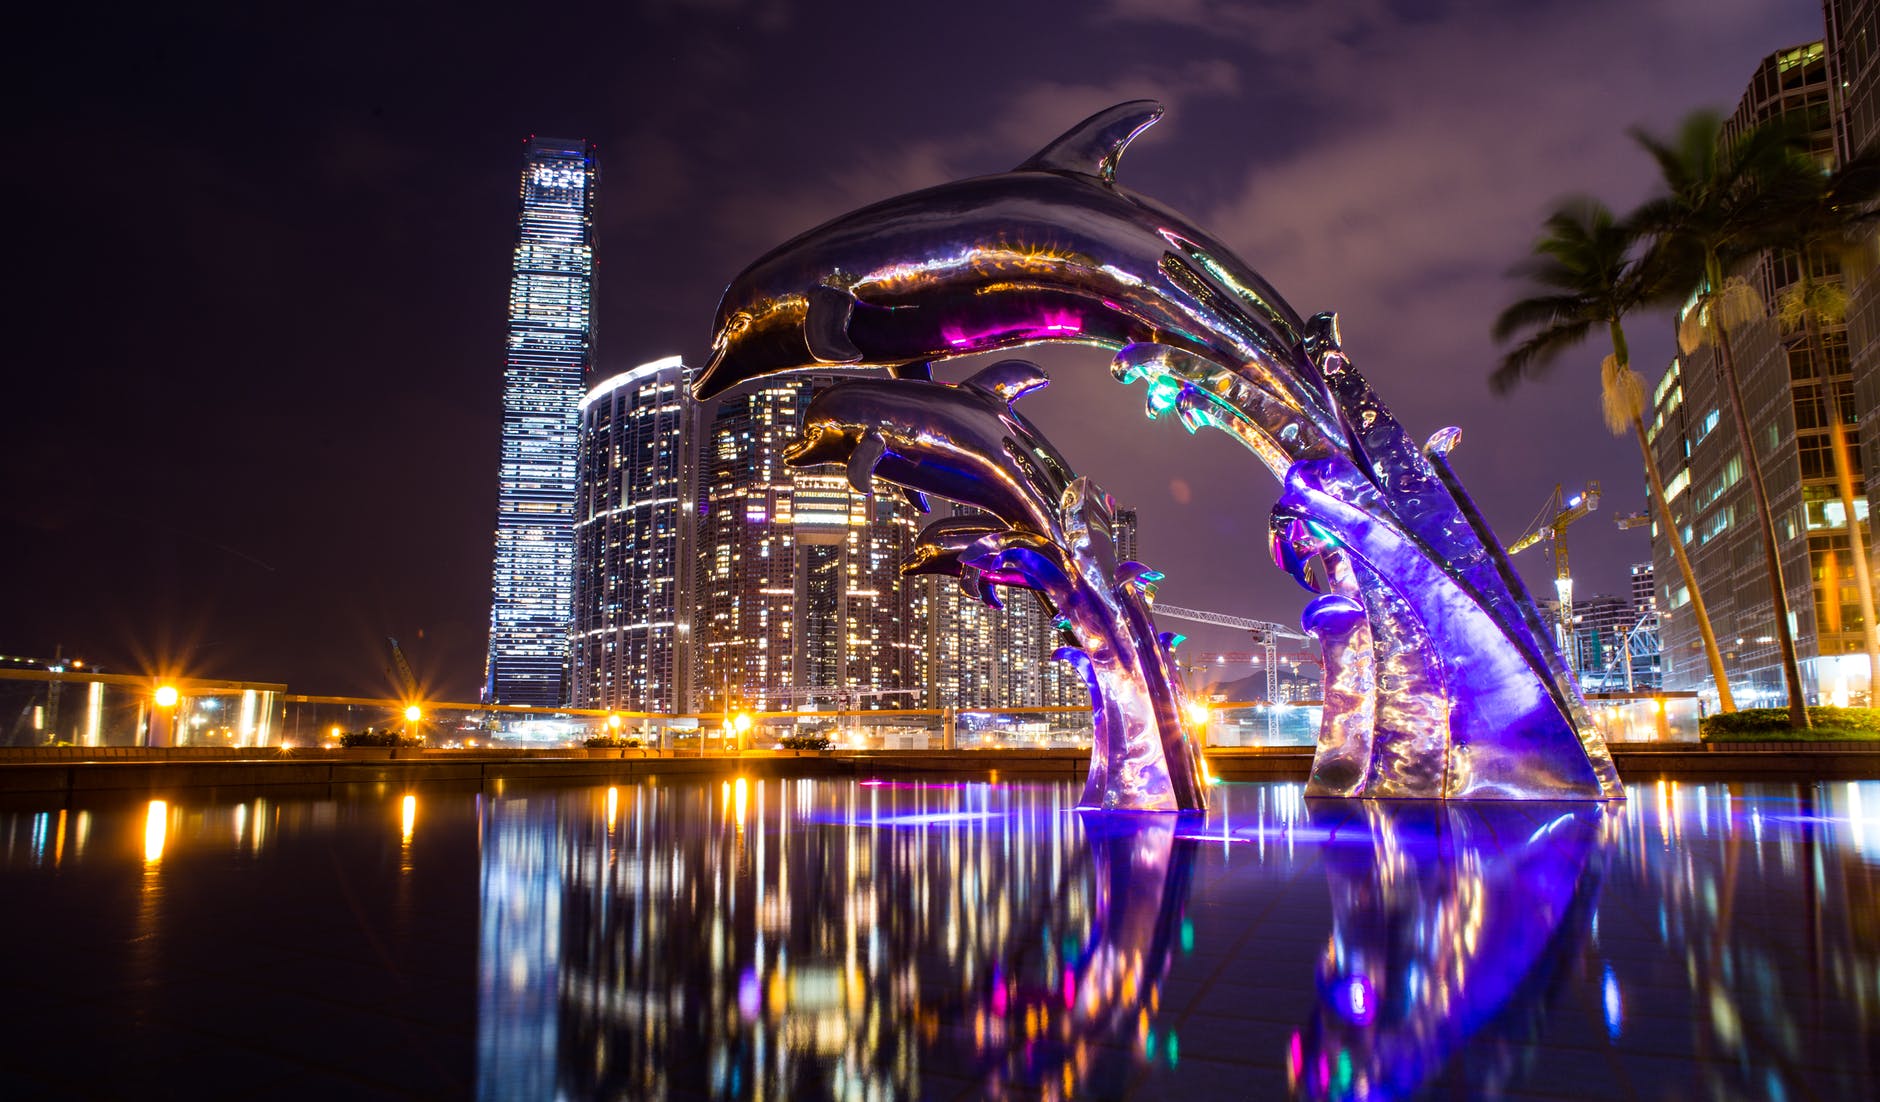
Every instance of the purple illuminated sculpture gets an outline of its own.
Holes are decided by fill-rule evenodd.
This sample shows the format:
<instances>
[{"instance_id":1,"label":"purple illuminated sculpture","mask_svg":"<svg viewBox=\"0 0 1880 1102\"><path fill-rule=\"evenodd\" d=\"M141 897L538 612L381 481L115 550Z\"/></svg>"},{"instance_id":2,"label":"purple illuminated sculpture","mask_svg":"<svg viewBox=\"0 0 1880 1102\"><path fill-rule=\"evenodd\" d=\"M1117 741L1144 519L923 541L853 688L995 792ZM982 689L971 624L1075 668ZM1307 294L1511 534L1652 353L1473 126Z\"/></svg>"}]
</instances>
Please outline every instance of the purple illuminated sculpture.
<instances>
[{"instance_id":1,"label":"purple illuminated sculpture","mask_svg":"<svg viewBox=\"0 0 1880 1102\"><path fill-rule=\"evenodd\" d=\"M1115 184L1116 164L1128 142L1161 115L1160 105L1137 100L1094 115L1010 173L970 179L886 200L799 235L752 264L727 290L716 321L711 362L694 386L701 399L758 376L803 369L882 367L898 380L928 380L935 360L1043 342L1077 342L1116 350L1111 371L1121 382L1146 381L1149 416L1173 414L1192 432L1207 424L1237 436L1283 483L1271 524L1274 561L1319 595L1305 609L1304 624L1325 650L1325 712L1309 795L1427 798L1618 798L1624 791L1578 690L1516 573L1446 462L1460 434L1446 429L1419 448L1341 350L1337 321L1330 313L1302 320L1269 285L1217 241L1179 216Z\"/></svg>"}]
</instances>

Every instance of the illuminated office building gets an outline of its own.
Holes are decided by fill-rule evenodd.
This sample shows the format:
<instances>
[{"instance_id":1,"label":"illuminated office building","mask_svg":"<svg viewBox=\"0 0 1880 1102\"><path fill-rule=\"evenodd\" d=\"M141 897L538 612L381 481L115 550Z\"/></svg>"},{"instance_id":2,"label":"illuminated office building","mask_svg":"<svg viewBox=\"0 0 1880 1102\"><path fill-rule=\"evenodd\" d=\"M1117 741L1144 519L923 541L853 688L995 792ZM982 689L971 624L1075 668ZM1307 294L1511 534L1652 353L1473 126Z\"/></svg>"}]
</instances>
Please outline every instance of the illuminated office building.
<instances>
[{"instance_id":1,"label":"illuminated office building","mask_svg":"<svg viewBox=\"0 0 1880 1102\"><path fill-rule=\"evenodd\" d=\"M920 668L912 586L898 571L910 554L919 518L910 504L885 483L875 495L856 494L839 467L794 471L782 463L782 449L799 434L810 397L829 380L789 379L721 399L701 447L699 463L696 615L693 630L697 661L694 708L715 712L731 702L743 707L779 708L846 703L864 707L907 707L918 701Z\"/></svg>"},{"instance_id":2,"label":"illuminated office building","mask_svg":"<svg viewBox=\"0 0 1880 1102\"><path fill-rule=\"evenodd\" d=\"M692 484L693 405L688 394L690 372L676 356L636 367L596 387L581 401L581 469L576 514L572 702L575 706L672 714L684 710L690 678L687 644L690 615Z\"/></svg>"},{"instance_id":3,"label":"illuminated office building","mask_svg":"<svg viewBox=\"0 0 1880 1102\"><path fill-rule=\"evenodd\" d=\"M527 142L520 184L519 234L513 262L505 370L499 494L485 696L491 702L553 706L564 703L572 612L575 504L579 440L578 409L592 361L593 221L598 170L592 143L533 138Z\"/></svg>"},{"instance_id":4,"label":"illuminated office building","mask_svg":"<svg viewBox=\"0 0 1880 1102\"><path fill-rule=\"evenodd\" d=\"M1818 282L1839 283L1838 257L1777 250L1759 254L1737 268L1769 309L1762 318L1731 331L1736 367L1775 521L1779 556L1806 694L1820 703L1846 702L1849 692L1866 695L1866 665L1846 514L1837 487L1830 432L1837 421L1848 427L1858 485L1863 421L1849 354L1849 327L1830 316L1819 317L1820 350L1812 349L1807 326L1780 322L1776 307L1801 284L1803 262ZM1705 347L1672 363L1654 389L1649 434L1740 707L1781 703L1785 690L1755 505L1714 350ZM1761 63L1724 133L1727 139L1773 118L1818 112L1832 103L1828 60L1822 42L1773 53ZM1665 579L1660 596L1664 687L1710 691L1709 673L1686 588L1654 523L1654 576ZM1825 166L1836 157L1835 129L1825 123L1813 133L1813 152ZM1857 496L1853 519L1869 542L1866 494Z\"/></svg>"}]
</instances>

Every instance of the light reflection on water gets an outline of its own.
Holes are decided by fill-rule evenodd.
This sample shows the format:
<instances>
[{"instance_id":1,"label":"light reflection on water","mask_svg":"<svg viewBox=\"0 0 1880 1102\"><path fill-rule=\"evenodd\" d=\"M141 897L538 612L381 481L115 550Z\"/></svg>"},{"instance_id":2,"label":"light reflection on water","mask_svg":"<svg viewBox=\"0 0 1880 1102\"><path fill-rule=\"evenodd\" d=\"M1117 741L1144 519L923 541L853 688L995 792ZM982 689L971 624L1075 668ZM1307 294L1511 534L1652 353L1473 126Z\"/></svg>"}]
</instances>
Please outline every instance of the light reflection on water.
<instances>
[{"instance_id":1,"label":"light reflection on water","mask_svg":"<svg viewBox=\"0 0 1880 1102\"><path fill-rule=\"evenodd\" d=\"M253 1058L327 1069L351 1082L495 1098L1309 1097L1314 1098L1482 1097L1524 1091L1597 1097L1848 1098L1880 1094L1880 784L1638 786L1624 805L1307 802L1293 784L1223 785L1206 817L1077 813L1074 785L732 779L708 784L514 790L508 795L387 791L349 799L220 801L208 796L0 814L0 892L89 918L74 929L14 907L0 929L46 948L17 962L29 988L56 989L79 951L106 977L122 972L137 1020L192 1024L171 1006L181 977L194 998L298 1009L287 1023L254 1024ZM407 1041L383 1050L331 1045L323 1038L374 1013L369 1031L406 1030ZM124 1084L50 1049L41 1059L79 1067L78 1094ZM412 1042L435 1046L436 1078L406 1080ZM240 1016L210 1022L217 1046L248 1025ZM248 959L270 963L265 995L250 986ZM338 960L356 968L345 991L329 973ZM76 1020L89 1037L121 1023Z\"/></svg>"},{"instance_id":2,"label":"light reflection on water","mask_svg":"<svg viewBox=\"0 0 1880 1102\"><path fill-rule=\"evenodd\" d=\"M1708 1097L1870 1096L1879 958L1872 820L1880 786L1841 784L1776 795L1714 787L1642 788L1626 807L1524 804L1449 805L1303 801L1294 785L1226 786L1209 817L1095 816L1072 811L1073 787L752 781L742 798L731 788L638 788L491 803L486 816L479 1080L483 1095L787 1097L1070 1096L1180 1092L1184 1060L1270 1073L1280 1090L1311 1098L1407 1097L1442 1082L1479 1096L1527 1084L1557 1031L1551 1017L1566 987L1599 1018L1571 1040L1651 1057L1621 1088L1644 1098L1695 1085ZM1330 910L1311 936L1263 911L1267 890L1300 874L1312 877ZM1314 961L1309 987L1263 992L1263 972L1283 956ZM1210 982L1257 992L1264 1005L1209 1005Z\"/></svg>"}]
</instances>

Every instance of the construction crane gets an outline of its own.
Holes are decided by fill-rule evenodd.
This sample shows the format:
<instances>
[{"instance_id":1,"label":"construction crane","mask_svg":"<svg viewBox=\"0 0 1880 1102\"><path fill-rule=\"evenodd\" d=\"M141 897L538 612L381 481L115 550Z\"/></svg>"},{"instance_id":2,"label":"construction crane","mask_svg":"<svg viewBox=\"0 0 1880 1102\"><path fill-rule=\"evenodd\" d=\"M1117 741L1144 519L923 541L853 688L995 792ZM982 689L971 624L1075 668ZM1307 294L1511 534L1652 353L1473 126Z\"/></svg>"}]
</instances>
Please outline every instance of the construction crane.
<instances>
[{"instance_id":1,"label":"construction crane","mask_svg":"<svg viewBox=\"0 0 1880 1102\"><path fill-rule=\"evenodd\" d=\"M1598 481L1589 481L1581 493L1565 499L1562 484L1557 484L1550 499L1545 503L1525 534L1508 546L1508 553L1512 555L1544 541L1549 542L1555 565L1555 584L1559 605L1557 621L1557 638L1563 657L1570 669L1575 665L1572 590L1567 538L1568 527L1597 509L1600 498L1600 487Z\"/></svg>"},{"instance_id":2,"label":"construction crane","mask_svg":"<svg viewBox=\"0 0 1880 1102\"><path fill-rule=\"evenodd\" d=\"M417 701L420 695L416 679L397 640L388 636L387 638L395 667L395 672L403 690L405 700L408 704Z\"/></svg>"},{"instance_id":3,"label":"construction crane","mask_svg":"<svg viewBox=\"0 0 1880 1102\"><path fill-rule=\"evenodd\" d=\"M1157 617L1246 630L1252 635L1254 643L1262 647L1266 674L1266 698L1271 704L1279 701L1278 639L1284 639L1309 640L1305 634L1281 624L1211 611L1193 609L1156 602L1152 606Z\"/></svg>"}]
</instances>

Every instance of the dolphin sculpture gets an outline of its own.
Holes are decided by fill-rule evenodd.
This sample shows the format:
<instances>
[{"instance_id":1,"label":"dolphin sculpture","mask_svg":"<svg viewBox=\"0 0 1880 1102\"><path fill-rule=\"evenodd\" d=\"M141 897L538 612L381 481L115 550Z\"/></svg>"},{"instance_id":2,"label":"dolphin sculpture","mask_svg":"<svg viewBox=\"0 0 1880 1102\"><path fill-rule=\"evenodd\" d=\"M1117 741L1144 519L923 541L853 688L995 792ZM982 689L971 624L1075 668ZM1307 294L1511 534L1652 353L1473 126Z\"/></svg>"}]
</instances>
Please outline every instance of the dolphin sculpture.
<instances>
[{"instance_id":1,"label":"dolphin sculpture","mask_svg":"<svg viewBox=\"0 0 1880 1102\"><path fill-rule=\"evenodd\" d=\"M1113 349L1112 373L1120 382L1146 381L1149 416L1172 414L1191 432L1210 426L1232 433L1283 483L1272 521L1274 561L1321 597L1308 605L1304 624L1325 650L1327 706L1308 794L1429 798L1618 798L1624 794L1603 741L1522 582L1446 461L1457 435L1449 429L1419 447L1343 352L1338 320L1330 313L1303 318L1266 282L1203 229L1116 182L1117 163L1131 139L1161 117L1159 104L1133 100L1093 115L1013 170L918 191L863 208L793 238L753 263L729 285L715 320L711 359L693 386L702 399L754 378L800 369L885 368L895 378L918 383L938 360L1037 343L1072 342Z\"/></svg>"},{"instance_id":2,"label":"dolphin sculpture","mask_svg":"<svg viewBox=\"0 0 1880 1102\"><path fill-rule=\"evenodd\" d=\"M801 436L782 455L787 466L843 464L856 491L872 494L877 479L958 502L985 515L941 518L924 529L905 571L956 574L966 593L998 608L997 586L1038 590L1075 644L1056 653L1079 670L1091 692L1095 729L1090 771L1081 806L1105 809L1175 811L1205 809L1206 787L1196 740L1186 728L1179 671L1169 652L1171 640L1156 631L1141 582L1145 567L1116 561L1111 525L1114 515L1105 495L1073 472L1055 447L1012 407L1015 400L1049 383L1036 364L1010 359L985 368L959 385L911 379L858 380L835 384L810 401Z\"/></svg>"}]
</instances>

